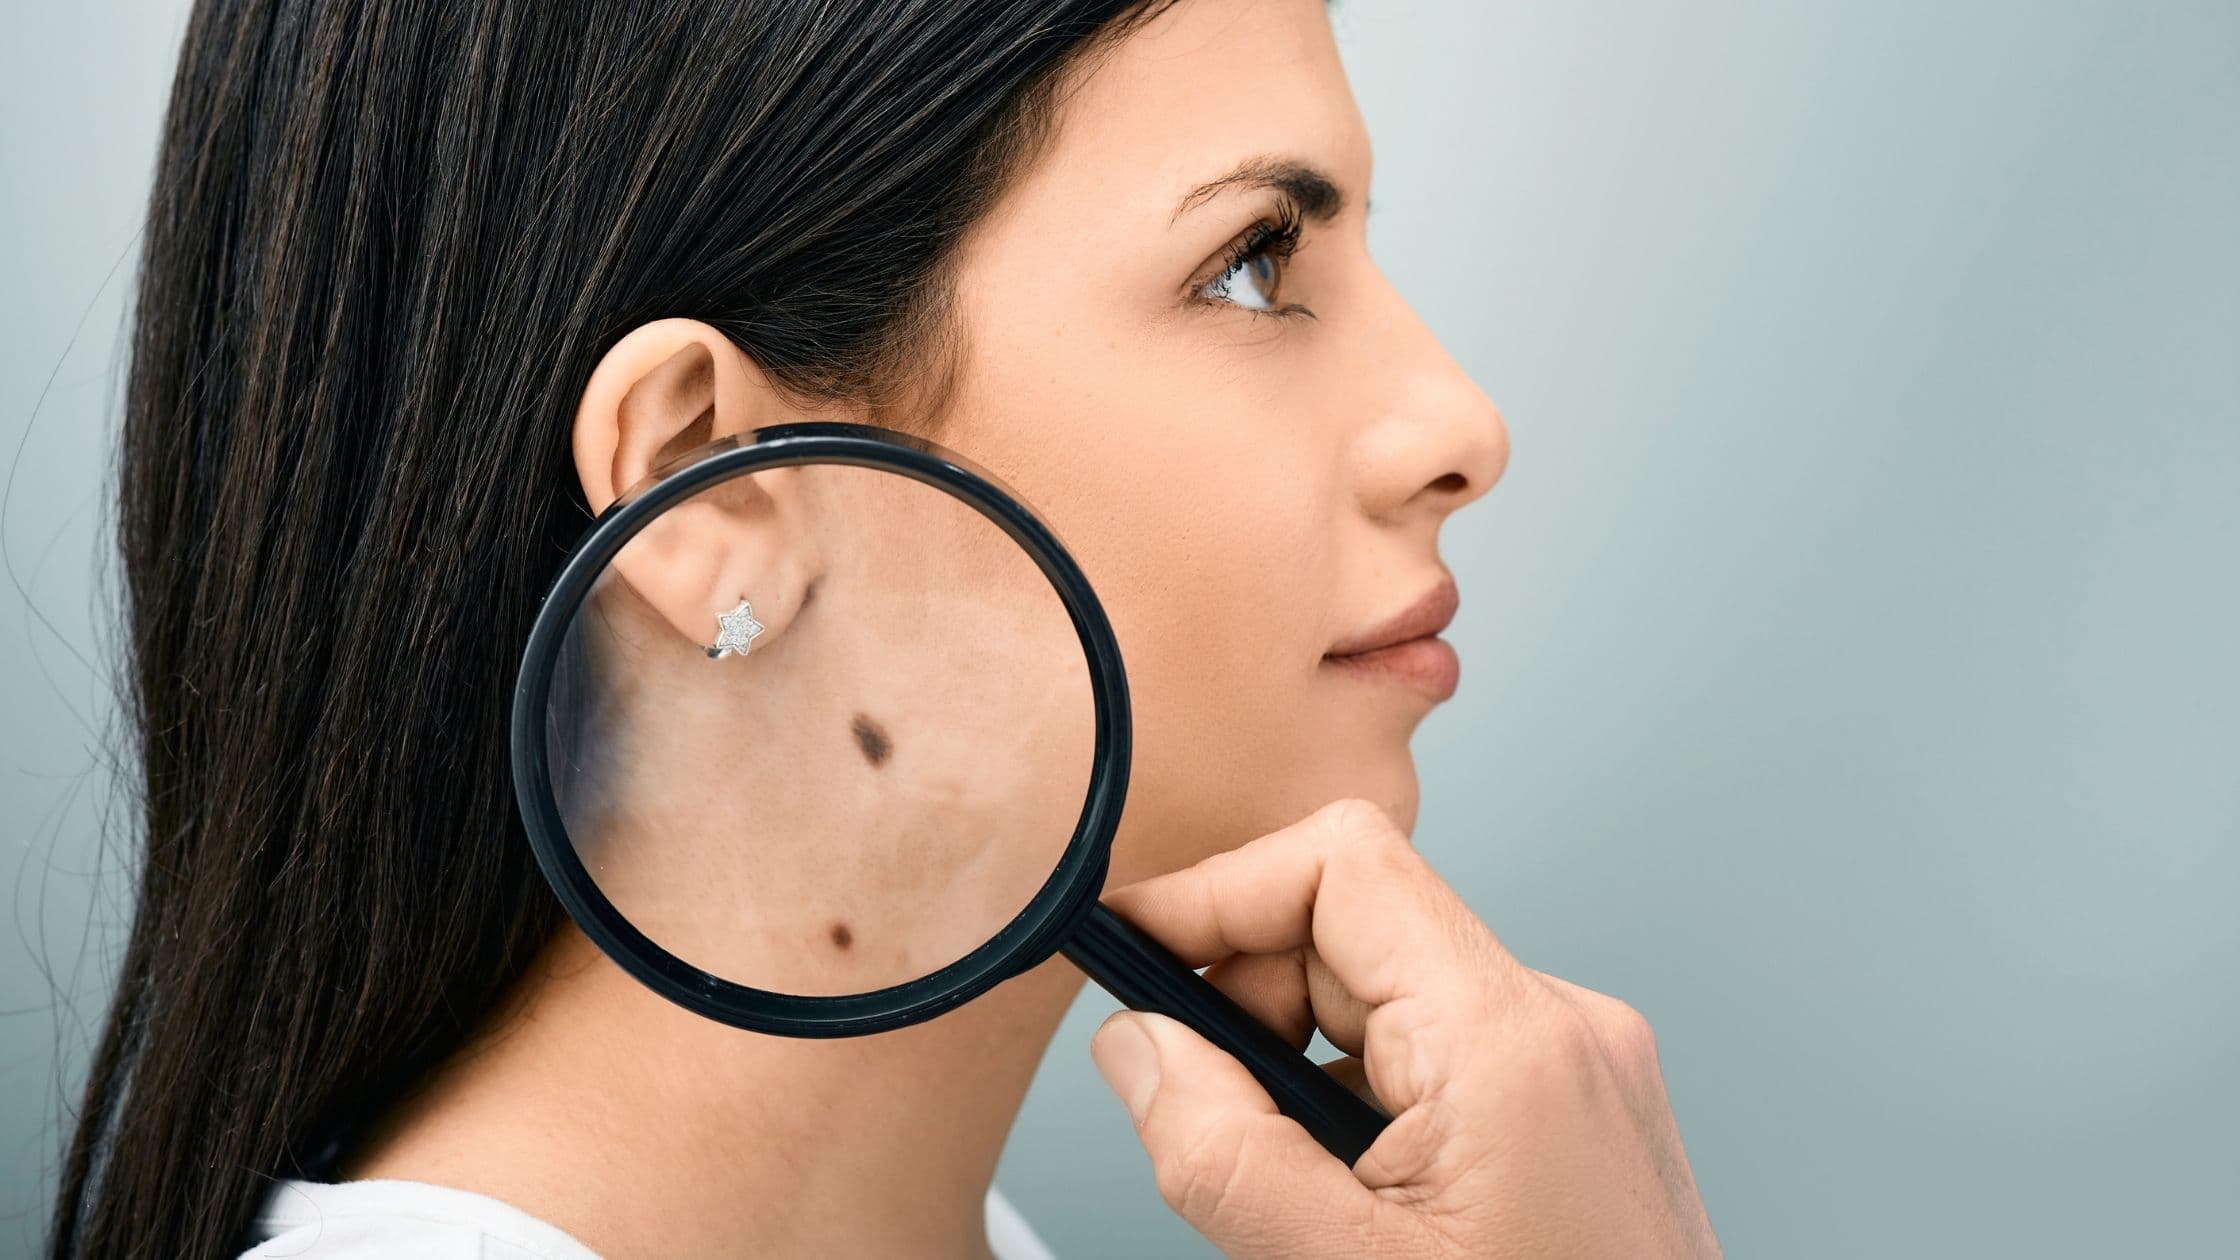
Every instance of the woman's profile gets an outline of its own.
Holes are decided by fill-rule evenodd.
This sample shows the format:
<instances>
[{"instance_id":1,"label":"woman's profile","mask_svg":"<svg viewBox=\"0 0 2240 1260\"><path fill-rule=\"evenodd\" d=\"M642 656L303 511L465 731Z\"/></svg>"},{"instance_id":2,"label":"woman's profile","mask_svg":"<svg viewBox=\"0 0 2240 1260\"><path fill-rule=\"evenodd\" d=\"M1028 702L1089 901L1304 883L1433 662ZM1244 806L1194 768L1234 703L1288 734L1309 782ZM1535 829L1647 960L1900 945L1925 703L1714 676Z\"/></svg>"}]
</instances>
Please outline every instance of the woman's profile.
<instances>
[{"instance_id":1,"label":"woman's profile","mask_svg":"<svg viewBox=\"0 0 2240 1260\"><path fill-rule=\"evenodd\" d=\"M1378 1003L1432 1002L1467 1019L1496 1017L1465 985L1407 995L1377 977L1425 974L1310 934L1387 922L1393 949L1461 940L1455 968L1510 963L1462 927L1401 851L1417 810L1410 733L1457 685L1442 628L1459 598L1436 545L1442 521L1495 486L1508 459L1503 418L1384 277L1366 248L1373 155L1320 0L732 0L700 4L201 2L185 37L147 222L118 483L144 858L135 921L67 1160L52 1238L55 1256L379 1255L470 1242L492 1255L1042 1255L990 1183L1013 1116L1082 976L1052 961L923 1026L836 1042L759 1036L701 1019L639 987L560 914L524 842L507 767L507 714L521 645L562 556L592 518L679 453L773 424L837 419L931 437L996 471L1048 517L1091 577L1127 654L1137 749L1109 887L1144 883L1133 910L1301 1042L1320 1018L1395 1112L1422 1093L1375 1060ZM1069 740L1007 741L955 717L965 682L1040 692L1066 680L995 670L874 709L805 684L733 749L634 711L639 798L679 801L724 776L766 808L804 821L875 782L1032 783ZM676 553L603 607L642 637L675 636L692 670L645 683L684 696L772 661L818 679L818 568ZM1664 1187L1672 1220L1701 1221L1646 1045L1610 1000L1536 977L1555 1017L1611 1033L1639 1152L1564 1114L1586 1176ZM866 917L836 916L813 897L842 856L806 842L758 854L757 879L798 893L799 920L723 948L802 953L840 984L888 944L876 927L927 909L899 873ZM925 555L889 563L855 625L937 604L1006 616L975 557L920 535ZM1148 1145L1181 1144L1179 1048L1149 1024L1157 1050L1099 1049ZM1426 1102L1361 1176L1376 1195L1475 1161L1413 1156L1459 1139ZM1161 1169L1170 1203L1240 1255L1246 1195L1206 1198L1204 1173ZM1322 915L1258 922L1223 897L1273 910L1352 861L1367 864ZM1006 890L1049 866L981 827L980 887Z\"/></svg>"}]
</instances>

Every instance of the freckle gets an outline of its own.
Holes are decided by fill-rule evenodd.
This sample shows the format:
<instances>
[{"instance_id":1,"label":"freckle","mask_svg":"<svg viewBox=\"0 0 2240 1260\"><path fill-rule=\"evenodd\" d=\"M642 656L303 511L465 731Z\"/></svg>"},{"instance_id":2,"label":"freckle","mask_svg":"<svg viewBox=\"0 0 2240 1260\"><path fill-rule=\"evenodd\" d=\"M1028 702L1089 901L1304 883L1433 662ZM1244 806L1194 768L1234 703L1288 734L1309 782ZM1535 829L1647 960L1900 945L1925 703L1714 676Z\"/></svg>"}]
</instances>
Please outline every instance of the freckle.
<instances>
[{"instance_id":1,"label":"freckle","mask_svg":"<svg viewBox=\"0 0 2240 1260\"><path fill-rule=\"evenodd\" d=\"M852 731L862 752L869 763L875 767L883 764L892 753L892 742L884 728L866 715L859 713L853 718Z\"/></svg>"},{"instance_id":2,"label":"freckle","mask_svg":"<svg viewBox=\"0 0 2240 1260\"><path fill-rule=\"evenodd\" d=\"M830 930L830 936L835 946L843 950L849 949L853 942L853 936L851 931L845 923L834 923Z\"/></svg>"}]
</instances>

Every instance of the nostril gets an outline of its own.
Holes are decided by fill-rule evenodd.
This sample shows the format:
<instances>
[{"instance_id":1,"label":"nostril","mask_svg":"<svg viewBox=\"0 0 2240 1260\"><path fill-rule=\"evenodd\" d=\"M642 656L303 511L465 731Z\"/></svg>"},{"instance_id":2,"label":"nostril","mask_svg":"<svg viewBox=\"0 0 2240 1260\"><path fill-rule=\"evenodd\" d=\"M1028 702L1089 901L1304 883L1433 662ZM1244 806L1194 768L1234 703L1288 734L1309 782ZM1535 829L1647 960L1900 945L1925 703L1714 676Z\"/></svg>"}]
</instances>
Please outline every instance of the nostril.
<instances>
[{"instance_id":1,"label":"nostril","mask_svg":"<svg viewBox=\"0 0 2240 1260\"><path fill-rule=\"evenodd\" d=\"M1434 480L1429 488L1444 493L1459 493L1467 487L1468 479L1460 473L1450 472Z\"/></svg>"}]
</instances>

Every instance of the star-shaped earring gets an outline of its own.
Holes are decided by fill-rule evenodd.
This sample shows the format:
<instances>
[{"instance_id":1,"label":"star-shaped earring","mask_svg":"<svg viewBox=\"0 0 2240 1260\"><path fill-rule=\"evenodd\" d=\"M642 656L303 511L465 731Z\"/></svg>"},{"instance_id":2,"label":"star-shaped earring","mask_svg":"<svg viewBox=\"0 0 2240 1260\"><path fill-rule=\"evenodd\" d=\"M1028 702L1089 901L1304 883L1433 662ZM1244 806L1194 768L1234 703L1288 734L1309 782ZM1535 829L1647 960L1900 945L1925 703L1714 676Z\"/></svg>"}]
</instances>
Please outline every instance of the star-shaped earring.
<instances>
[{"instance_id":1,"label":"star-shaped earring","mask_svg":"<svg viewBox=\"0 0 2240 1260\"><path fill-rule=\"evenodd\" d=\"M711 659L718 659L731 654L747 656L754 638L764 632L765 627L754 618L749 602L743 598L734 610L718 615L720 631L713 645L704 650Z\"/></svg>"}]
</instances>

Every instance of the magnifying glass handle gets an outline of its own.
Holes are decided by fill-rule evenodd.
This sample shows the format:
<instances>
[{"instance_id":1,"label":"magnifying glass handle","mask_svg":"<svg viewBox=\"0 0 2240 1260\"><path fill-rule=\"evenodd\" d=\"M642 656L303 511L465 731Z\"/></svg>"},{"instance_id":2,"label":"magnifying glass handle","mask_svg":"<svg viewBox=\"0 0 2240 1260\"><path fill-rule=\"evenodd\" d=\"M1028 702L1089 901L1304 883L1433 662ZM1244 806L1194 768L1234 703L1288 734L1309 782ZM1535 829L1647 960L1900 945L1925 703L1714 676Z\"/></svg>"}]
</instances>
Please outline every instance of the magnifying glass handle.
<instances>
[{"instance_id":1,"label":"magnifying glass handle","mask_svg":"<svg viewBox=\"0 0 2240 1260\"><path fill-rule=\"evenodd\" d=\"M1330 1152L1351 1166L1390 1122L1388 1118L1296 1050L1146 934L1096 902L1061 951L1097 983L1130 1008L1163 1014L1177 1019L1238 1059L1268 1092L1282 1113L1296 1120Z\"/></svg>"}]
</instances>

